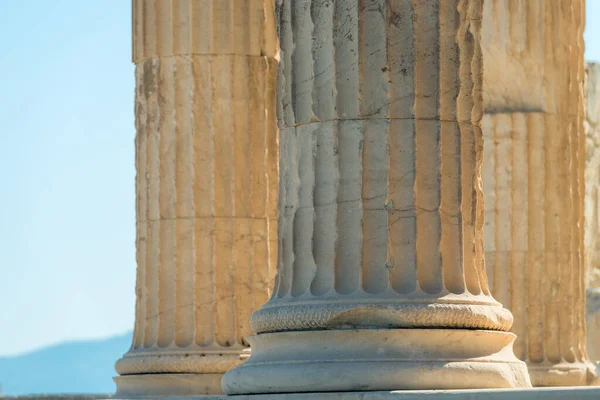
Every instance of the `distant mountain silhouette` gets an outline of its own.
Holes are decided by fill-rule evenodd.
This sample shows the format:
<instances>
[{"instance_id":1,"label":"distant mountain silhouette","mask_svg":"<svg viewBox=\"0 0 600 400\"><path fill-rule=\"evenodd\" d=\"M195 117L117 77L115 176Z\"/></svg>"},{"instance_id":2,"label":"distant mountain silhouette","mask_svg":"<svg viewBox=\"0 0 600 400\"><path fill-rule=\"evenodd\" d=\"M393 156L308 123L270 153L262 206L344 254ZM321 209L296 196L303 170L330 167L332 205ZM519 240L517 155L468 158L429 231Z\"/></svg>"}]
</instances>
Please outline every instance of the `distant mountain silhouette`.
<instances>
[{"instance_id":1,"label":"distant mountain silhouette","mask_svg":"<svg viewBox=\"0 0 600 400\"><path fill-rule=\"evenodd\" d=\"M132 332L123 335L94 341L76 341L59 344L18 356L6 357L0 357L0 380L1 390L4 395L17 395L49 393L83 393L112 394L115 390L115 386L111 378L116 375L114 368L114 362L126 352L131 344Z\"/></svg>"}]
</instances>

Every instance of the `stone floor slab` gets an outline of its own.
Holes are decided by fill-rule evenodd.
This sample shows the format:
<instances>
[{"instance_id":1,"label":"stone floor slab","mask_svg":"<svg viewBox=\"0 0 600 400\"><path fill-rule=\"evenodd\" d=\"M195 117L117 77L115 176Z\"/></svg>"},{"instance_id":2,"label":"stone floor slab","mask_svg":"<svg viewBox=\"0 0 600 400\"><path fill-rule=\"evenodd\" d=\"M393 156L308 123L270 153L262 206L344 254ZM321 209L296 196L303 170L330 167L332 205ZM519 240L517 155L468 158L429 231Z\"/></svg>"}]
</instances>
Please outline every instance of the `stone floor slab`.
<instances>
[{"instance_id":1,"label":"stone floor slab","mask_svg":"<svg viewBox=\"0 0 600 400\"><path fill-rule=\"evenodd\" d=\"M210 396L192 397L178 400L389 400L427 400L431 399L438 400L527 400L566 399L570 400L589 399L600 400L600 387L563 387L561 388L506 389L467 390L409 391L374 392L347 392L325 393L297 393L262 395L218 396ZM151 399L154 400L173 400L173 398L166 399Z\"/></svg>"}]
</instances>

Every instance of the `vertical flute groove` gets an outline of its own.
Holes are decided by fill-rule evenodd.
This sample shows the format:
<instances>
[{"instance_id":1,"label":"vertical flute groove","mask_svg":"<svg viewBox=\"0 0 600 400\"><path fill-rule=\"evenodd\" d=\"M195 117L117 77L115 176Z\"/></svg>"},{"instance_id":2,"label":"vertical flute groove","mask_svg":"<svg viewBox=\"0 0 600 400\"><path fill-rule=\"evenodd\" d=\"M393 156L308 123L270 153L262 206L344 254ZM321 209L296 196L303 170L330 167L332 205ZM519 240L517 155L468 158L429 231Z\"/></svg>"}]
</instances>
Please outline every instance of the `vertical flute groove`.
<instances>
[{"instance_id":1,"label":"vertical flute groove","mask_svg":"<svg viewBox=\"0 0 600 400\"><path fill-rule=\"evenodd\" d=\"M251 139L257 136L253 131L254 122L251 118L248 101L251 91L251 81L250 60L243 58L234 58L233 65L231 109L236 117L233 121L233 134L231 139L232 155L227 161L233 165L233 185L231 195L233 199L233 243L231 281L233 285L231 292L234 311L236 343L243 343L243 337L251 333L249 322L252 311L252 267L254 260L252 228L254 215L252 206L253 192L252 160L253 156ZM234 268L239 265L245 265L245 268ZM235 14L243 10L235 9ZM243 17L248 19L248 14Z\"/></svg>"},{"instance_id":2,"label":"vertical flute groove","mask_svg":"<svg viewBox=\"0 0 600 400\"><path fill-rule=\"evenodd\" d=\"M416 122L409 119L415 117L416 87L415 63L416 41L414 22L416 18L412 0L390 2L388 18L389 24L387 49L389 74L391 81L389 96L390 100L390 116L397 119L391 119L389 131L389 206L393 208L393 214L388 215L389 227L388 262L394 266L390 270L391 287L398 293L412 293L417 287L417 217L415 209L416 141Z\"/></svg>"},{"instance_id":3,"label":"vertical flute groove","mask_svg":"<svg viewBox=\"0 0 600 400\"><path fill-rule=\"evenodd\" d=\"M359 0L359 16L358 20L359 46L360 112L362 118L383 118L388 117L389 101L388 95L389 91L389 80L387 70L388 63L387 54L387 14L388 0Z\"/></svg>"},{"instance_id":4,"label":"vertical flute groove","mask_svg":"<svg viewBox=\"0 0 600 400\"><path fill-rule=\"evenodd\" d=\"M263 59L258 58L250 60L250 72L249 89L250 103L248 107L250 134L250 155L251 187L250 191L251 217L250 234L252 241L252 260L250 280L252 281L250 297L253 301L247 301L244 305L248 314L242 335L252 334L249 324L252 311L257 309L268 300L271 288L269 243L270 239L269 232L269 200L270 190L268 178L271 173L269 162L269 146L270 134L267 122L269 118L265 109L268 101L268 78L262 74L251 74L253 71L263 69L268 72L268 65Z\"/></svg>"},{"instance_id":5,"label":"vertical flute groove","mask_svg":"<svg viewBox=\"0 0 600 400\"><path fill-rule=\"evenodd\" d=\"M196 324L194 312L196 306L194 302L194 278L194 266L196 262L194 254L195 243L194 226L194 180L193 125L192 111L193 103L193 79L191 57L175 60L175 99L176 121L175 144L175 188L176 196L175 215L177 219L175 236L176 258L176 280L175 289L177 294L175 298L176 302L174 336L175 344L180 347L186 347L193 343L194 328Z\"/></svg>"},{"instance_id":6,"label":"vertical flute groove","mask_svg":"<svg viewBox=\"0 0 600 400\"><path fill-rule=\"evenodd\" d=\"M546 181L544 141L545 121L543 114L538 113L529 115L527 120L529 168L528 173L528 251L527 264L529 273L526 280L528 285L527 300L528 312L527 359L535 363L542 363L545 357L544 329L545 331L544 303L539 300L540 293L542 293L544 277L544 255L546 251L545 241L546 202L545 191Z\"/></svg>"},{"instance_id":7,"label":"vertical flute groove","mask_svg":"<svg viewBox=\"0 0 600 400\"><path fill-rule=\"evenodd\" d=\"M457 98L459 93L459 75L458 64L460 55L456 35L460 22L460 16L457 10L458 0L440 2L439 19L439 61L439 89L440 117L442 121L440 134L441 158L440 172L441 176L441 202L440 206L441 234L440 244L444 283L444 287L449 291L456 294L464 293L465 288L462 251L462 237L461 190L461 160L460 131L456 119Z\"/></svg>"},{"instance_id":8,"label":"vertical flute groove","mask_svg":"<svg viewBox=\"0 0 600 400\"><path fill-rule=\"evenodd\" d=\"M336 245L335 260L335 292L342 294L349 294L359 289L361 279L360 274L362 258L361 249L363 238L363 204L362 195L363 157L364 139L362 129L363 124L359 121L340 121L338 143L339 155L338 162L339 184L337 196L338 204L336 227L338 238Z\"/></svg>"},{"instance_id":9,"label":"vertical flute groove","mask_svg":"<svg viewBox=\"0 0 600 400\"><path fill-rule=\"evenodd\" d=\"M215 274L216 250L215 236L211 233L215 231L215 176L213 172L215 153L215 137L214 112L211 106L213 100L212 85L205 84L212 81L212 68L209 60L196 56L192 56L193 92L193 126L194 181L193 185L195 218L194 223L194 243L196 264L194 270L195 289L194 293L195 313L196 324L195 329L195 344L199 346L209 346L214 342L216 318L215 313Z\"/></svg>"},{"instance_id":10,"label":"vertical flute groove","mask_svg":"<svg viewBox=\"0 0 600 400\"><path fill-rule=\"evenodd\" d=\"M321 125L321 129L317 132L315 158L315 180L314 199L315 209L313 249L316 272L314 279L311 283L310 292L317 296L325 294L334 288L334 270L337 235L336 223L338 210L339 164L339 145L337 139L339 135L339 126L334 120Z\"/></svg>"},{"instance_id":11,"label":"vertical flute groove","mask_svg":"<svg viewBox=\"0 0 600 400\"><path fill-rule=\"evenodd\" d=\"M216 250L215 295L216 319L216 343L226 347L232 345L235 337L234 276L233 261L234 229L235 219L227 217L235 215L234 176L233 148L234 125L233 121L229 116L232 108L233 68L234 61L229 58L217 58L211 63L212 73L213 103L215 138L215 156L213 170L215 174L215 239L217 243Z\"/></svg>"},{"instance_id":12,"label":"vertical flute groove","mask_svg":"<svg viewBox=\"0 0 600 400\"><path fill-rule=\"evenodd\" d=\"M513 267L511 261L510 249L513 242L511 219L513 206L511 192L513 185L513 156L514 152L512 138L512 121L510 115L500 114L494 119L495 165L495 224L495 246L496 252L494 274L494 294L505 301L505 305L511 309L512 305L509 284Z\"/></svg>"},{"instance_id":13,"label":"vertical flute groove","mask_svg":"<svg viewBox=\"0 0 600 400\"><path fill-rule=\"evenodd\" d=\"M159 231L160 227L159 192L160 188L159 175L159 148L160 138L158 130L158 121L160 110L158 104L158 70L160 66L160 60L153 60L144 64L144 82L148 99L147 127L148 131L147 145L148 179L148 212L147 219L149 228L147 248L148 249L146 263L147 267L146 276L147 298L146 311L146 328L144 338L144 347L148 348L156 345L158 338L158 279L159 269L158 262L160 255Z\"/></svg>"},{"instance_id":14,"label":"vertical flute groove","mask_svg":"<svg viewBox=\"0 0 600 400\"><path fill-rule=\"evenodd\" d=\"M293 32L293 47L290 61L293 66L292 71L294 83L292 85L292 101L296 124L312 122L314 116L313 109L312 90L314 86L314 63L312 51L311 40L314 30L314 24L311 17L311 1L297 1L289 0L291 4L291 24Z\"/></svg>"},{"instance_id":15,"label":"vertical flute groove","mask_svg":"<svg viewBox=\"0 0 600 400\"><path fill-rule=\"evenodd\" d=\"M315 209L314 197L315 183L315 155L317 136L316 127L312 124L302 126L298 132L298 175L299 179L298 192L298 206L293 217L293 250L294 256L291 295L295 297L307 292L316 274L316 267L314 257L314 231ZM302 268L299 266L307 266Z\"/></svg>"},{"instance_id":16,"label":"vertical flute groove","mask_svg":"<svg viewBox=\"0 0 600 400\"><path fill-rule=\"evenodd\" d=\"M333 41L335 65L336 110L338 118L344 119L349 118L358 118L360 114L359 109L360 96L359 95L359 25L358 21L359 9L359 2L355 0L335 0L334 3L335 8L333 20Z\"/></svg>"},{"instance_id":17,"label":"vertical flute groove","mask_svg":"<svg viewBox=\"0 0 600 400\"><path fill-rule=\"evenodd\" d=\"M362 168L363 172L362 181L363 217L362 235L363 240L362 245L361 285L363 290L368 293L381 293L388 287L387 254L389 228L388 211L385 206L388 195L388 177L390 172L388 145L390 125L388 121L382 120L374 120L372 121L364 121L364 130Z\"/></svg>"},{"instance_id":18,"label":"vertical flute groove","mask_svg":"<svg viewBox=\"0 0 600 400\"><path fill-rule=\"evenodd\" d=\"M457 102L457 118L459 125L461 141L461 177L462 187L461 198L463 258L465 279L467 290L473 294L479 294L481 290L476 255L478 243L482 239L477 234L477 188L478 182L477 153L477 145L478 127L472 126L472 122L475 100L473 93L478 89L475 83L477 71L475 57L475 48L479 46L473 31L475 30L473 24L477 15L472 15L477 12L471 8L476 7L475 2L460 0L457 8L461 19L457 34L459 49L459 71L460 87Z\"/></svg>"},{"instance_id":19,"label":"vertical flute groove","mask_svg":"<svg viewBox=\"0 0 600 400\"><path fill-rule=\"evenodd\" d=\"M289 161L286 166L285 175L285 204L283 212L283 228L285 232L282 239L282 244L283 256L279 288L278 297L285 297L290 291L292 286L293 274L293 265L296 257L294 249L295 244L294 231L294 217L298 208L299 201L298 196L300 180L298 173L298 166L300 150L297 139L296 128L288 128L285 134L286 141L282 156Z\"/></svg>"},{"instance_id":20,"label":"vertical flute groove","mask_svg":"<svg viewBox=\"0 0 600 400\"><path fill-rule=\"evenodd\" d=\"M138 85L136 92L135 112L136 116L136 136L135 140L136 150L136 213L138 220L136 224L137 231L136 236L136 260L138 267L136 273L136 308L134 337L132 347L136 349L144 346L144 335L146 327L147 299L147 288L146 284L148 227L148 186L147 177L148 173L147 164L147 140L148 134L146 122L148 118L147 99L145 85ZM140 82L144 75L144 66L138 66L135 71L136 81Z\"/></svg>"},{"instance_id":21,"label":"vertical flute groove","mask_svg":"<svg viewBox=\"0 0 600 400\"><path fill-rule=\"evenodd\" d=\"M363 212L361 283L363 290L368 293L379 293L384 291L389 285L388 271L386 267L390 265L388 255L389 226L388 213L384 206L387 202L389 190L388 186L389 172L389 155L387 149L389 141L389 121L370 121L364 121L363 162L363 180L362 184ZM359 89L359 110L361 119L388 117L389 81L387 71L387 2L383 0L360 0L359 5L358 25Z\"/></svg>"},{"instance_id":22,"label":"vertical flute groove","mask_svg":"<svg viewBox=\"0 0 600 400\"><path fill-rule=\"evenodd\" d=\"M527 124L526 115L513 113L510 117L511 157L511 169L510 204L506 204L510 207L510 217L511 241L510 245L512 249L509 262L510 268L509 277L510 275L509 302L511 311L515 319L512 330L522 339L515 343L515 355L523 360L526 356L527 337L526 333L527 319L527 311L526 302L521 301L522 297L527 297L527 274L522 270L527 261L526 256L528 251L527 242L527 224L522 222L527 220L528 200L528 191L527 174L522 173L529 168L527 156Z\"/></svg>"},{"instance_id":23,"label":"vertical flute groove","mask_svg":"<svg viewBox=\"0 0 600 400\"><path fill-rule=\"evenodd\" d=\"M335 11L334 0L311 0L310 14L313 25L312 55L313 63L313 77L314 75L312 94L312 112L320 121L327 121L336 118L336 102L337 94L336 79L335 75L336 71L336 62L334 44L334 15ZM313 33L319 31L319 36Z\"/></svg>"}]
</instances>

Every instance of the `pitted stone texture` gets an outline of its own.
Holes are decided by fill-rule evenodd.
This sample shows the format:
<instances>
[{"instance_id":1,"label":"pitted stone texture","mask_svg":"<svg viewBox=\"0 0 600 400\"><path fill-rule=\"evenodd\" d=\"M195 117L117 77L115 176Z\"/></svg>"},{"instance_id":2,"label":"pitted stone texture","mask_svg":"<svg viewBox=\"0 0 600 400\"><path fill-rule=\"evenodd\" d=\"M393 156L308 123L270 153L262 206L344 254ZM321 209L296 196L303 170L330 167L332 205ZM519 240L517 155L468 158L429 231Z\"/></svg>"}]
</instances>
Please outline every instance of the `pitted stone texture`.
<instances>
[{"instance_id":1,"label":"pitted stone texture","mask_svg":"<svg viewBox=\"0 0 600 400\"><path fill-rule=\"evenodd\" d=\"M489 329L479 356L484 359L494 353L512 323L512 315L491 297L485 271L483 245L483 196L480 172L484 145L480 125L482 110L482 58L480 40L482 1L476 0L390 1L385 0L280 0L277 4L278 30L281 46L278 86L278 119L280 130L280 174L279 262L273 297L252 316L252 328L259 334L251 339L254 351L249 361L224 375L224 390L229 394L244 393L403 388L464 387L526 387L530 385L524 364L516 360L508 344L494 362L473 364L467 349L450 338L429 342L425 339L438 330ZM424 336L419 345L433 344L425 361L406 353L393 360L382 343L381 355L372 349L377 342L407 340L409 336ZM321 357L322 343L339 343L333 363L306 360ZM457 349L446 369L443 359L454 345ZM353 362L352 354L371 354L362 362Z\"/></svg>"},{"instance_id":2,"label":"pitted stone texture","mask_svg":"<svg viewBox=\"0 0 600 400\"><path fill-rule=\"evenodd\" d=\"M594 379L594 368L588 360L585 341L584 232L583 220L585 145L583 122L583 37L584 1L552 2L540 0L490 0L485 2L482 40L484 51L484 96L485 112L482 123L484 138L483 182L485 197L485 252L491 291L497 299L514 314L512 331L518 335L514 350L518 357L528 363L533 384L538 386L561 385L587 385Z\"/></svg>"},{"instance_id":3,"label":"pitted stone texture","mask_svg":"<svg viewBox=\"0 0 600 400\"><path fill-rule=\"evenodd\" d=\"M372 1L363 6L354 1L307 0L278 2L277 11L281 51L278 85L278 117L280 126L281 198L279 261L274 297L251 318L255 332L265 332L332 327L328 321L355 307L368 311L392 313L394 309L410 311L412 305L391 305L404 299L429 313L407 313L404 320L400 311L391 326L422 326L506 329L511 323L511 316L490 295L484 270L482 237L483 211L480 175L482 140L479 122L481 115L481 52L479 41L481 2L473 1L394 2ZM461 313L454 316L449 308L428 306L436 302L454 304ZM384 327L394 318L387 318Z\"/></svg>"},{"instance_id":4,"label":"pitted stone texture","mask_svg":"<svg viewBox=\"0 0 600 400\"><path fill-rule=\"evenodd\" d=\"M137 270L135 330L131 349L117 364L117 393L128 396L187 395L220 392L220 376L245 359L249 351L243 336L250 334L250 314L270 297L276 261L278 182L278 140L275 113L277 50L273 0L133 0L133 57L136 64L136 228Z\"/></svg>"},{"instance_id":5,"label":"pitted stone texture","mask_svg":"<svg viewBox=\"0 0 600 400\"><path fill-rule=\"evenodd\" d=\"M164 349L159 355L156 351L147 353L139 352L135 352L119 360L117 367L125 375L152 374L172 373L179 374L213 374L221 371L225 372L243 362L249 357L250 349L246 348L239 348L215 350L209 350L205 348L195 348L189 347L183 350L179 349L168 350Z\"/></svg>"},{"instance_id":6,"label":"pitted stone texture","mask_svg":"<svg viewBox=\"0 0 600 400\"><path fill-rule=\"evenodd\" d=\"M274 58L279 50L274 28L275 23L273 14L274 0L248 0L244 1L226 0L132 0L133 32L133 62L137 63L147 59L168 57L178 55L241 55Z\"/></svg>"},{"instance_id":7,"label":"pitted stone texture","mask_svg":"<svg viewBox=\"0 0 600 400\"><path fill-rule=\"evenodd\" d=\"M481 304L455 304L449 299L445 299L449 304L444 304L439 300L428 303L403 303L396 300L379 301L364 299L363 303L350 301L340 304L309 302L305 304L286 304L262 307L260 312L252 316L252 328L257 333L322 329L342 329L346 327L375 327L404 328L417 326L435 328L441 326L451 326L463 329L493 329L505 331L509 331L512 321L512 317L509 311L500 307L497 303Z\"/></svg>"}]
</instances>

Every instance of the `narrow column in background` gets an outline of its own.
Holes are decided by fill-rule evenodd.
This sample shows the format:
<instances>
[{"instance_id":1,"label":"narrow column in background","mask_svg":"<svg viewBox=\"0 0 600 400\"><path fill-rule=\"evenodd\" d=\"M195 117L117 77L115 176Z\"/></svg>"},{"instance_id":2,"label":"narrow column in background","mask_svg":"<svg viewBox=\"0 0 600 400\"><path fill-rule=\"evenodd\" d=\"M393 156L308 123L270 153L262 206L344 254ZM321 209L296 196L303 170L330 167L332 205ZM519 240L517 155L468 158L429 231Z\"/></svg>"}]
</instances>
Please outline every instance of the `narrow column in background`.
<instances>
[{"instance_id":1,"label":"narrow column in background","mask_svg":"<svg viewBox=\"0 0 600 400\"><path fill-rule=\"evenodd\" d=\"M586 271L587 305L587 343L589 358L594 361L600 362L600 196L600 63L586 63L586 86L585 90L586 106L585 130L586 134L586 155L585 180L586 185L585 196L585 249Z\"/></svg>"},{"instance_id":2,"label":"narrow column in background","mask_svg":"<svg viewBox=\"0 0 600 400\"><path fill-rule=\"evenodd\" d=\"M483 187L485 195L485 253L492 294L514 315L513 332L517 334L515 355L527 362L533 386L570 386L589 384L595 376L586 354L585 333L585 297L583 243L583 214L585 149L583 123L583 43L584 1L502 0L486 0L484 8L482 42L484 66L484 115L482 123L484 138Z\"/></svg>"},{"instance_id":3,"label":"narrow column in background","mask_svg":"<svg viewBox=\"0 0 600 400\"><path fill-rule=\"evenodd\" d=\"M476 0L391 1L385 0L285 0L278 2L278 27L282 53L278 81L278 116L281 135L280 153L282 206L280 216L279 262L274 297L252 316L252 329L258 334L249 338L253 350L250 359L225 375L222 386L227 394L375 390L526 387L530 385L526 367L512 353L511 314L490 295L485 271L483 247L483 196L480 177L483 145L480 127L482 63L480 41L482 1Z\"/></svg>"},{"instance_id":4,"label":"narrow column in background","mask_svg":"<svg viewBox=\"0 0 600 400\"><path fill-rule=\"evenodd\" d=\"M222 374L247 358L249 351L243 337L250 333L250 314L269 298L276 261L278 158L278 141L275 117L275 89L277 44L273 0L133 0L133 60L136 65L136 177L137 274L135 330L131 350L115 364L120 377L116 377L118 396L173 396L219 393Z\"/></svg>"}]
</instances>

